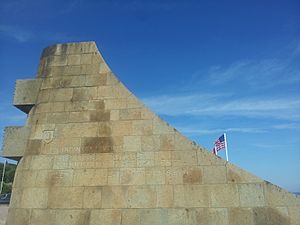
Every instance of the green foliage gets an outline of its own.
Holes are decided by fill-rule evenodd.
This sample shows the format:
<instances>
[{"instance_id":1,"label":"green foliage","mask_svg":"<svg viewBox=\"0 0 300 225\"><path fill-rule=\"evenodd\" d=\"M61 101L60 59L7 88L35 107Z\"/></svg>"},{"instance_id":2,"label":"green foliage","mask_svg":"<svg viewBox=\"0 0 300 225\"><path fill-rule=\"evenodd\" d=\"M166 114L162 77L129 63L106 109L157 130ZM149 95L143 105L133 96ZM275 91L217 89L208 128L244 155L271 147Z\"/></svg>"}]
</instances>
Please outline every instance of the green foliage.
<instances>
[{"instance_id":1,"label":"green foliage","mask_svg":"<svg viewBox=\"0 0 300 225\"><path fill-rule=\"evenodd\" d=\"M4 179L3 190L2 188L2 193L11 193L12 189L12 184L13 182L16 169L16 165L8 164L6 164ZM2 178L4 164L2 163L0 163L0 182Z\"/></svg>"}]
</instances>

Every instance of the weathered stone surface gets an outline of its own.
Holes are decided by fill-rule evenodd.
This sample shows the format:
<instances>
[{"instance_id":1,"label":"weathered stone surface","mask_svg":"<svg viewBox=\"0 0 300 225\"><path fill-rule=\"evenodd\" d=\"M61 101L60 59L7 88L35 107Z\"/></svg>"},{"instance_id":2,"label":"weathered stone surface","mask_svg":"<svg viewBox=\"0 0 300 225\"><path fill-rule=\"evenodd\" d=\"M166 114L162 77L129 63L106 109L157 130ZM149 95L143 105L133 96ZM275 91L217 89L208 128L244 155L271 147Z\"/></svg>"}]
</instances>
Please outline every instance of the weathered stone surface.
<instances>
[{"instance_id":1,"label":"weathered stone surface","mask_svg":"<svg viewBox=\"0 0 300 225\"><path fill-rule=\"evenodd\" d=\"M24 155L30 133L30 128L28 127L6 127L5 130L4 139L4 143L2 147L2 156L7 157L14 158L18 158L23 156Z\"/></svg>"},{"instance_id":2,"label":"weathered stone surface","mask_svg":"<svg viewBox=\"0 0 300 225\"><path fill-rule=\"evenodd\" d=\"M38 70L37 80L17 81L15 104L29 114L25 128L14 129L6 133L4 144L4 156L22 157L17 167L7 225L171 225L300 225L300 202L299 198L227 162L186 138L143 105L117 78L110 70L93 41L50 46L43 51Z\"/></svg>"}]
</instances>

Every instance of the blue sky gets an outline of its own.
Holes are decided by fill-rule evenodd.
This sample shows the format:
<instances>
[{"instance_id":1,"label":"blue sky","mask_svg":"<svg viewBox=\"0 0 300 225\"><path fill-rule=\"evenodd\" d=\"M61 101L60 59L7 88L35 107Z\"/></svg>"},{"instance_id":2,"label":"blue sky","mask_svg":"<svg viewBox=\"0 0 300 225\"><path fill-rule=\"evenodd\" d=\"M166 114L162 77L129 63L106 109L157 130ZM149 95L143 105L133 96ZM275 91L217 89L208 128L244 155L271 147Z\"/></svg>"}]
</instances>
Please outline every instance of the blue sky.
<instances>
[{"instance_id":1,"label":"blue sky","mask_svg":"<svg viewBox=\"0 0 300 225\"><path fill-rule=\"evenodd\" d=\"M300 191L300 90L300 2L287 0L283 1L170 1L162 0L158 1L118 0L93 1L73 0L66 1L14 0L0 0L0 130L7 126L24 124L26 116L11 105L15 79L34 78L42 49L50 44L94 40L113 71L126 85L132 91L152 109L177 129L198 143L209 149L213 147L213 143L223 132L227 132L230 161L269 181L279 185L291 191Z\"/></svg>"}]
</instances>

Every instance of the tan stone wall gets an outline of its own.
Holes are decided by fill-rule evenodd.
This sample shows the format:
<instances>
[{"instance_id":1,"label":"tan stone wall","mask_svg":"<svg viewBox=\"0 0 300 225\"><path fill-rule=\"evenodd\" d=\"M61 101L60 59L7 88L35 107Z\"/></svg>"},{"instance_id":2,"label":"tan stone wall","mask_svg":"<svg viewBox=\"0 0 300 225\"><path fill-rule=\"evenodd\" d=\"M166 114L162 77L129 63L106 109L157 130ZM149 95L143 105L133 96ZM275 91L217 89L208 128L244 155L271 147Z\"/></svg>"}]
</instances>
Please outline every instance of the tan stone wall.
<instances>
[{"instance_id":1,"label":"tan stone wall","mask_svg":"<svg viewBox=\"0 0 300 225\"><path fill-rule=\"evenodd\" d=\"M26 150L17 170L8 218L7 225L154 225L272 225L300 225L300 199L295 196L244 171L210 153L187 139L149 110L113 75L98 51L94 41L85 43L57 45L45 49L42 55L37 77L42 80L36 103L29 114L27 125L31 130Z\"/></svg>"}]
</instances>

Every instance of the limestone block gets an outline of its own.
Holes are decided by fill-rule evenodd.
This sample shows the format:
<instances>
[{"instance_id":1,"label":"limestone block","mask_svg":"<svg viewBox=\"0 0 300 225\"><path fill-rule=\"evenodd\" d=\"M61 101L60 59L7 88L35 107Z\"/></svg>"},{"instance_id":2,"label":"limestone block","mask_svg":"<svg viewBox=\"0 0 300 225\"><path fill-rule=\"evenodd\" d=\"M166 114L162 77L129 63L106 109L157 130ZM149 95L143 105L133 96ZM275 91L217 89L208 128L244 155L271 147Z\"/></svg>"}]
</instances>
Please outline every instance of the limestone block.
<instances>
[{"instance_id":1,"label":"limestone block","mask_svg":"<svg viewBox=\"0 0 300 225\"><path fill-rule=\"evenodd\" d=\"M253 213L251 209L252 208L243 208L238 207L234 208L230 208L229 211L229 224L232 225L239 225L244 224L251 225L255 225L254 222Z\"/></svg>"},{"instance_id":2,"label":"limestone block","mask_svg":"<svg viewBox=\"0 0 300 225\"><path fill-rule=\"evenodd\" d=\"M209 191L207 186L203 185L175 185L174 188L174 203L176 207L207 207L208 204L209 206Z\"/></svg>"},{"instance_id":3,"label":"limestone block","mask_svg":"<svg viewBox=\"0 0 300 225\"><path fill-rule=\"evenodd\" d=\"M105 109L109 110L114 109L126 109L127 107L127 102L126 98L119 98L115 99L104 99L105 107Z\"/></svg>"},{"instance_id":4,"label":"limestone block","mask_svg":"<svg viewBox=\"0 0 300 225\"><path fill-rule=\"evenodd\" d=\"M114 158L113 153L98 153L96 154L95 155L95 168L110 168L114 167Z\"/></svg>"},{"instance_id":5,"label":"limestone block","mask_svg":"<svg viewBox=\"0 0 300 225\"><path fill-rule=\"evenodd\" d=\"M140 224L143 225L163 224L167 224L167 212L166 210L158 209L143 209L145 210L141 210L140 215Z\"/></svg>"},{"instance_id":6,"label":"limestone block","mask_svg":"<svg viewBox=\"0 0 300 225\"><path fill-rule=\"evenodd\" d=\"M119 120L119 110L110 110L110 120L114 121Z\"/></svg>"},{"instance_id":7,"label":"limestone block","mask_svg":"<svg viewBox=\"0 0 300 225\"><path fill-rule=\"evenodd\" d=\"M264 192L264 188L263 184L255 184L251 183L253 184L242 184L238 185L239 192L240 198L240 205L243 207L254 207L265 206Z\"/></svg>"},{"instance_id":8,"label":"limestone block","mask_svg":"<svg viewBox=\"0 0 300 225\"><path fill-rule=\"evenodd\" d=\"M300 198L294 194L288 192L282 189L277 186L267 182L265 182L265 196L266 204L269 206L275 207L278 206L300 206Z\"/></svg>"},{"instance_id":9,"label":"limestone block","mask_svg":"<svg viewBox=\"0 0 300 225\"><path fill-rule=\"evenodd\" d=\"M114 156L114 167L122 167L120 168L129 167L136 167L137 165L137 158L136 153L132 152L126 152L122 153L115 153Z\"/></svg>"},{"instance_id":10,"label":"limestone block","mask_svg":"<svg viewBox=\"0 0 300 225\"><path fill-rule=\"evenodd\" d=\"M54 95L53 97L52 94L53 90L51 89L43 89L45 90L40 90L38 93L37 101L36 102L37 104L44 103L48 103L50 99L50 95L52 99L54 99Z\"/></svg>"},{"instance_id":11,"label":"limestone block","mask_svg":"<svg viewBox=\"0 0 300 225\"><path fill-rule=\"evenodd\" d=\"M102 224L109 225L120 225L121 223L121 210L113 210L108 209L104 210L92 210L91 213L90 221L89 225L104 225Z\"/></svg>"},{"instance_id":12,"label":"limestone block","mask_svg":"<svg viewBox=\"0 0 300 225\"><path fill-rule=\"evenodd\" d=\"M225 166L203 166L203 183L206 184L220 183L221 184L227 183L227 179L226 168Z\"/></svg>"},{"instance_id":13,"label":"limestone block","mask_svg":"<svg viewBox=\"0 0 300 225\"><path fill-rule=\"evenodd\" d=\"M41 90L55 88L64 88L77 87L84 86L85 82L85 76L59 76L57 77L47 78L43 79L41 86Z\"/></svg>"},{"instance_id":14,"label":"limestone block","mask_svg":"<svg viewBox=\"0 0 300 225\"><path fill-rule=\"evenodd\" d=\"M17 188L13 187L12 192L12 194L9 206L11 208L19 208L21 207L23 191L23 188L19 187Z\"/></svg>"},{"instance_id":15,"label":"limestone block","mask_svg":"<svg viewBox=\"0 0 300 225\"><path fill-rule=\"evenodd\" d=\"M105 74L99 74L97 75L87 75L86 77L86 81L85 86L102 86L107 85L107 75Z\"/></svg>"},{"instance_id":16,"label":"limestone block","mask_svg":"<svg viewBox=\"0 0 300 225\"><path fill-rule=\"evenodd\" d=\"M226 208L210 208L209 211L209 224L214 225L229 225L228 218L228 213ZM244 224L246 223L241 223Z\"/></svg>"},{"instance_id":17,"label":"limestone block","mask_svg":"<svg viewBox=\"0 0 300 225\"><path fill-rule=\"evenodd\" d=\"M233 185L223 184L224 185L219 184L217 185L211 185L208 187L210 191L210 202L212 207L235 207L239 206L239 196L238 189L237 185L231 184Z\"/></svg>"},{"instance_id":18,"label":"limestone block","mask_svg":"<svg viewBox=\"0 0 300 225\"><path fill-rule=\"evenodd\" d=\"M167 224L170 225L179 225L186 224L187 219L186 210L184 209L168 209L167 212L168 216L168 220Z\"/></svg>"},{"instance_id":19,"label":"limestone block","mask_svg":"<svg viewBox=\"0 0 300 225\"><path fill-rule=\"evenodd\" d=\"M156 190L154 186L130 186L128 187L127 200L127 207L130 208L154 208L156 205L157 200L156 197Z\"/></svg>"},{"instance_id":20,"label":"limestone block","mask_svg":"<svg viewBox=\"0 0 300 225\"><path fill-rule=\"evenodd\" d=\"M89 112L90 116L89 114L89 120L92 122L109 121L110 121L110 113L109 111L97 110L93 110Z\"/></svg>"},{"instance_id":21,"label":"limestone block","mask_svg":"<svg viewBox=\"0 0 300 225\"><path fill-rule=\"evenodd\" d=\"M25 188L23 191L22 199L21 208L47 208L48 194L48 188Z\"/></svg>"},{"instance_id":22,"label":"limestone block","mask_svg":"<svg viewBox=\"0 0 300 225\"><path fill-rule=\"evenodd\" d=\"M152 120L155 116L155 114L149 109L145 106L143 106L141 110L141 119L150 120Z\"/></svg>"},{"instance_id":23,"label":"limestone block","mask_svg":"<svg viewBox=\"0 0 300 225\"><path fill-rule=\"evenodd\" d=\"M57 89L51 89L51 92L49 97L49 101L57 102L64 101L70 101L72 98L73 94L73 88L59 88ZM78 90L76 89L78 88L74 89L74 90ZM39 99L40 101L40 97L39 95ZM48 90L43 90L46 91Z\"/></svg>"},{"instance_id":24,"label":"limestone block","mask_svg":"<svg viewBox=\"0 0 300 225\"><path fill-rule=\"evenodd\" d=\"M172 165L175 166L190 166L197 165L197 153L194 149L192 152L192 150L190 151L173 151L171 152L172 156Z\"/></svg>"},{"instance_id":25,"label":"limestone block","mask_svg":"<svg viewBox=\"0 0 300 225\"><path fill-rule=\"evenodd\" d=\"M100 63L94 63L96 64L85 65L81 65L81 74L90 75L99 75L101 73L101 69L104 69L100 67L104 66Z\"/></svg>"},{"instance_id":26,"label":"limestone block","mask_svg":"<svg viewBox=\"0 0 300 225\"><path fill-rule=\"evenodd\" d=\"M120 171L120 183L124 185L142 185L146 183L145 180L145 169L143 168L121 168Z\"/></svg>"},{"instance_id":27,"label":"limestone block","mask_svg":"<svg viewBox=\"0 0 300 225\"><path fill-rule=\"evenodd\" d=\"M84 188L83 203L83 208L101 208L102 202L101 197L102 199L102 188L100 187L86 187Z\"/></svg>"},{"instance_id":28,"label":"limestone block","mask_svg":"<svg viewBox=\"0 0 300 225\"><path fill-rule=\"evenodd\" d=\"M85 137L87 138L82 138L81 151L81 153L105 153L112 152L113 150L113 141L111 137Z\"/></svg>"},{"instance_id":29,"label":"limestone block","mask_svg":"<svg viewBox=\"0 0 300 225\"><path fill-rule=\"evenodd\" d=\"M127 98L127 108L139 108L144 106L142 102L136 97L127 89L127 92L123 94L126 94Z\"/></svg>"},{"instance_id":30,"label":"limestone block","mask_svg":"<svg viewBox=\"0 0 300 225\"><path fill-rule=\"evenodd\" d=\"M166 168L166 175L165 173L166 184L183 184L183 169L180 167L173 167L169 168Z\"/></svg>"},{"instance_id":31,"label":"limestone block","mask_svg":"<svg viewBox=\"0 0 300 225\"><path fill-rule=\"evenodd\" d=\"M290 219L284 212L283 214L281 210L277 210L276 208L262 207L255 207L257 208L253 208L253 214L254 224L264 224L268 225L279 224L285 224L290 225Z\"/></svg>"},{"instance_id":32,"label":"limestone block","mask_svg":"<svg viewBox=\"0 0 300 225\"><path fill-rule=\"evenodd\" d=\"M48 113L47 116L47 122L51 124L52 123L61 124L68 123L69 115L69 113L67 112L56 112L54 113Z\"/></svg>"},{"instance_id":33,"label":"limestone block","mask_svg":"<svg viewBox=\"0 0 300 225\"><path fill-rule=\"evenodd\" d=\"M53 112L61 112L65 111L64 108L65 103L63 102L51 102L50 105L50 111Z\"/></svg>"},{"instance_id":34,"label":"limestone block","mask_svg":"<svg viewBox=\"0 0 300 225\"><path fill-rule=\"evenodd\" d=\"M37 173L37 171L29 170L23 170L22 172L20 171L19 175L16 176L19 176L18 179L20 183L16 186L21 187L34 187L38 171Z\"/></svg>"},{"instance_id":35,"label":"limestone block","mask_svg":"<svg viewBox=\"0 0 300 225\"><path fill-rule=\"evenodd\" d=\"M83 225L89 224L90 216L90 214L88 210L63 210L59 209L61 210L56 210L56 218L55 225L74 225L85 224Z\"/></svg>"},{"instance_id":36,"label":"limestone block","mask_svg":"<svg viewBox=\"0 0 300 225\"><path fill-rule=\"evenodd\" d=\"M153 134L172 134L174 133L174 129L168 125L168 124L163 121L158 117L157 116L153 118Z\"/></svg>"},{"instance_id":37,"label":"limestone block","mask_svg":"<svg viewBox=\"0 0 300 225\"><path fill-rule=\"evenodd\" d=\"M102 100L88 100L86 101L82 101L68 102L64 102L64 109L65 111L76 112L91 110L104 110L104 101Z\"/></svg>"},{"instance_id":38,"label":"limestone block","mask_svg":"<svg viewBox=\"0 0 300 225\"><path fill-rule=\"evenodd\" d=\"M29 139L28 142L25 155L36 155L40 154L42 146L43 145L42 140L39 140Z\"/></svg>"},{"instance_id":39,"label":"limestone block","mask_svg":"<svg viewBox=\"0 0 300 225\"><path fill-rule=\"evenodd\" d=\"M16 82L16 86L14 96L13 104L22 111L26 113L30 113L29 112L32 107L32 106L36 104L39 90L41 83L41 79L38 79L34 80L17 80Z\"/></svg>"},{"instance_id":40,"label":"limestone block","mask_svg":"<svg viewBox=\"0 0 300 225\"><path fill-rule=\"evenodd\" d=\"M165 135L160 135L160 148L161 150L165 150L169 151L171 150L175 150L175 135L173 134L163 134Z\"/></svg>"},{"instance_id":41,"label":"limestone block","mask_svg":"<svg viewBox=\"0 0 300 225\"><path fill-rule=\"evenodd\" d=\"M18 164L19 165L18 168L20 170L26 170L30 169L30 163L32 156L26 156L22 157Z\"/></svg>"},{"instance_id":42,"label":"limestone block","mask_svg":"<svg viewBox=\"0 0 300 225\"><path fill-rule=\"evenodd\" d=\"M31 161L30 168L33 170L47 169L51 169L53 165L53 159L54 157L50 155L38 155L36 156L32 156Z\"/></svg>"},{"instance_id":43,"label":"limestone block","mask_svg":"<svg viewBox=\"0 0 300 225\"><path fill-rule=\"evenodd\" d=\"M80 63L81 65L84 64L92 64L92 59L95 53L89 53L87 54L81 54L81 59Z\"/></svg>"},{"instance_id":44,"label":"limestone block","mask_svg":"<svg viewBox=\"0 0 300 225\"><path fill-rule=\"evenodd\" d=\"M30 136L29 139L34 139L49 140L50 142L50 138L54 138L54 133L53 132L55 128L55 125L53 124L36 124L38 125L33 125L31 128ZM53 134L53 135L50 135L50 133Z\"/></svg>"},{"instance_id":45,"label":"limestone block","mask_svg":"<svg viewBox=\"0 0 300 225\"><path fill-rule=\"evenodd\" d=\"M226 161L215 155L214 154L203 149L197 149L198 165L203 166L208 165L206 166L215 165L225 165L226 163Z\"/></svg>"},{"instance_id":46,"label":"limestone block","mask_svg":"<svg viewBox=\"0 0 300 225\"><path fill-rule=\"evenodd\" d=\"M193 208L189 209L186 209L186 213L182 215L186 218L186 223L184 224L193 225L195 224L200 225L229 225L227 209L225 208ZM240 223L243 224L247 224L245 223Z\"/></svg>"},{"instance_id":47,"label":"limestone block","mask_svg":"<svg viewBox=\"0 0 300 225\"><path fill-rule=\"evenodd\" d=\"M49 189L48 208L58 208L62 209L67 208L73 209L76 208L82 208L82 206L84 187L52 187Z\"/></svg>"},{"instance_id":48,"label":"limestone block","mask_svg":"<svg viewBox=\"0 0 300 225\"><path fill-rule=\"evenodd\" d=\"M53 168L54 169L65 169L69 167L69 155L56 155L55 157L54 155Z\"/></svg>"},{"instance_id":49,"label":"limestone block","mask_svg":"<svg viewBox=\"0 0 300 225\"><path fill-rule=\"evenodd\" d=\"M142 116L142 109L140 108L135 109L137 108L133 109L121 109L119 114L120 120L140 120Z\"/></svg>"},{"instance_id":50,"label":"limestone block","mask_svg":"<svg viewBox=\"0 0 300 225\"><path fill-rule=\"evenodd\" d=\"M113 121L111 122L112 128L112 136L122 136L130 134L132 134L132 122L130 121Z\"/></svg>"},{"instance_id":51,"label":"limestone block","mask_svg":"<svg viewBox=\"0 0 300 225\"><path fill-rule=\"evenodd\" d=\"M300 208L298 207L290 207L288 208L288 212L289 214L291 219L291 223L292 225L296 225L300 224Z\"/></svg>"},{"instance_id":52,"label":"limestone block","mask_svg":"<svg viewBox=\"0 0 300 225\"><path fill-rule=\"evenodd\" d=\"M131 225L140 224L140 214L139 210L135 209L123 209L122 212L122 225Z\"/></svg>"},{"instance_id":53,"label":"limestone block","mask_svg":"<svg viewBox=\"0 0 300 225\"><path fill-rule=\"evenodd\" d=\"M67 65L80 65L81 57L81 55L79 54L75 54L73 55L68 55L66 59L67 61Z\"/></svg>"},{"instance_id":54,"label":"limestone block","mask_svg":"<svg viewBox=\"0 0 300 225\"><path fill-rule=\"evenodd\" d=\"M126 198L127 196L128 186L104 186L102 189L102 208L127 208L127 203Z\"/></svg>"},{"instance_id":55,"label":"limestone block","mask_svg":"<svg viewBox=\"0 0 300 225\"><path fill-rule=\"evenodd\" d=\"M108 169L108 175L107 177L108 181L108 185L119 185L120 183L120 173L119 169Z\"/></svg>"},{"instance_id":56,"label":"limestone block","mask_svg":"<svg viewBox=\"0 0 300 225\"><path fill-rule=\"evenodd\" d=\"M141 150L144 151L159 151L160 149L160 136L158 135L152 135L148 136L141 136Z\"/></svg>"},{"instance_id":57,"label":"limestone block","mask_svg":"<svg viewBox=\"0 0 300 225\"><path fill-rule=\"evenodd\" d=\"M156 185L157 197L157 207L160 208L170 208L174 206L173 191L173 186L171 185L158 185L157 187Z\"/></svg>"},{"instance_id":58,"label":"limestone block","mask_svg":"<svg viewBox=\"0 0 300 225\"><path fill-rule=\"evenodd\" d=\"M132 123L132 130L131 134L134 135L151 135L153 132L152 120L133 120Z\"/></svg>"},{"instance_id":59,"label":"limestone block","mask_svg":"<svg viewBox=\"0 0 300 225\"><path fill-rule=\"evenodd\" d=\"M80 87L78 88L74 88L73 93L72 101L84 101L97 99L97 87Z\"/></svg>"},{"instance_id":60,"label":"limestone block","mask_svg":"<svg viewBox=\"0 0 300 225\"><path fill-rule=\"evenodd\" d=\"M178 132L176 131L174 134L174 140L175 150L183 151L184 150L192 150L194 151L198 149L198 147L195 142L190 141L190 140Z\"/></svg>"},{"instance_id":61,"label":"limestone block","mask_svg":"<svg viewBox=\"0 0 300 225\"><path fill-rule=\"evenodd\" d=\"M97 89L97 94L98 92L97 98L100 99L114 98L118 98L119 96L117 94L116 90L114 86L99 86ZM122 97L121 95L120 97Z\"/></svg>"},{"instance_id":62,"label":"limestone block","mask_svg":"<svg viewBox=\"0 0 300 225\"><path fill-rule=\"evenodd\" d=\"M154 153L155 157L155 166L171 166L172 162L171 156L172 158L172 156L170 151L159 151L161 152L156 152Z\"/></svg>"},{"instance_id":63,"label":"limestone block","mask_svg":"<svg viewBox=\"0 0 300 225\"><path fill-rule=\"evenodd\" d=\"M202 182L202 177L203 175L202 168L198 167L191 167L189 168L184 168L183 171L183 183L186 184L201 184Z\"/></svg>"},{"instance_id":64,"label":"limestone block","mask_svg":"<svg viewBox=\"0 0 300 225\"><path fill-rule=\"evenodd\" d=\"M19 225L29 225L30 223L30 209L16 209L10 208L8 212L8 215L6 220L6 224Z\"/></svg>"},{"instance_id":65,"label":"limestone block","mask_svg":"<svg viewBox=\"0 0 300 225\"><path fill-rule=\"evenodd\" d=\"M58 44L48 47L43 50L42 57L45 57L51 55L57 55L76 54L93 53L97 51L98 51L96 46L95 42L82 42L78 43L72 43L62 44Z\"/></svg>"},{"instance_id":66,"label":"limestone block","mask_svg":"<svg viewBox=\"0 0 300 225\"><path fill-rule=\"evenodd\" d=\"M229 163L226 165L227 169L227 174L228 182L233 183L262 183L263 181L262 179L243 170L232 164Z\"/></svg>"},{"instance_id":67,"label":"limestone block","mask_svg":"<svg viewBox=\"0 0 300 225\"><path fill-rule=\"evenodd\" d=\"M137 153L137 166L140 167L151 167L155 166L155 152L139 152L141 153Z\"/></svg>"},{"instance_id":68,"label":"limestone block","mask_svg":"<svg viewBox=\"0 0 300 225\"><path fill-rule=\"evenodd\" d=\"M56 222L56 212L55 210L41 209L33 209L31 215L31 225L41 224L46 225L54 225L52 224Z\"/></svg>"},{"instance_id":69,"label":"limestone block","mask_svg":"<svg viewBox=\"0 0 300 225\"><path fill-rule=\"evenodd\" d=\"M27 142L27 140L29 136L30 128L28 127L6 127L4 132L4 139L2 149L2 156L5 157L22 157L24 154L26 148Z\"/></svg>"},{"instance_id":70,"label":"limestone block","mask_svg":"<svg viewBox=\"0 0 300 225\"><path fill-rule=\"evenodd\" d=\"M98 132L98 127L96 122L92 123L72 123L60 125L61 124L56 125L55 130L58 137L63 138L82 137L96 137Z\"/></svg>"},{"instance_id":71,"label":"limestone block","mask_svg":"<svg viewBox=\"0 0 300 225\"><path fill-rule=\"evenodd\" d=\"M35 112L38 113L50 112L51 110L51 103L40 103L36 105L35 108Z\"/></svg>"},{"instance_id":72,"label":"limestone block","mask_svg":"<svg viewBox=\"0 0 300 225\"><path fill-rule=\"evenodd\" d=\"M79 170L74 170L74 174L73 183L74 186L95 186L106 185L107 183L107 169L77 169Z\"/></svg>"},{"instance_id":73,"label":"limestone block","mask_svg":"<svg viewBox=\"0 0 300 225\"><path fill-rule=\"evenodd\" d=\"M72 186L73 178L73 170L40 170L37 175L35 185L38 187L61 186Z\"/></svg>"},{"instance_id":74,"label":"limestone block","mask_svg":"<svg viewBox=\"0 0 300 225\"><path fill-rule=\"evenodd\" d=\"M124 151L132 151L137 152L141 151L141 137L139 136L124 136L124 145L123 147Z\"/></svg>"},{"instance_id":75,"label":"limestone block","mask_svg":"<svg viewBox=\"0 0 300 225\"><path fill-rule=\"evenodd\" d=\"M48 67L65 66L67 65L67 56L65 55L60 55L56 56L51 55L46 58L46 66Z\"/></svg>"},{"instance_id":76,"label":"limestone block","mask_svg":"<svg viewBox=\"0 0 300 225\"><path fill-rule=\"evenodd\" d=\"M165 176L165 168L163 167L151 167L149 168L145 168L146 185L147 184L164 184L166 183Z\"/></svg>"}]
</instances>

